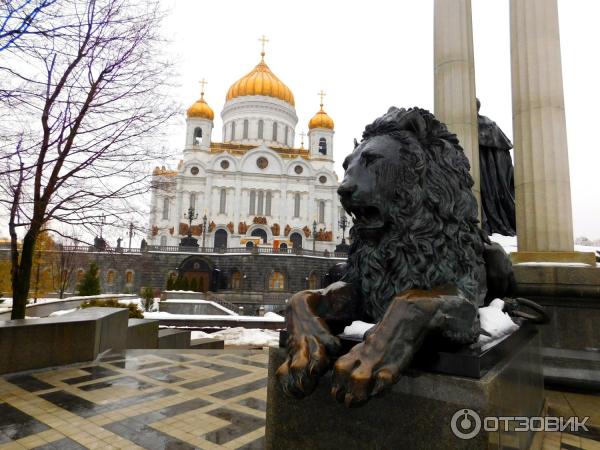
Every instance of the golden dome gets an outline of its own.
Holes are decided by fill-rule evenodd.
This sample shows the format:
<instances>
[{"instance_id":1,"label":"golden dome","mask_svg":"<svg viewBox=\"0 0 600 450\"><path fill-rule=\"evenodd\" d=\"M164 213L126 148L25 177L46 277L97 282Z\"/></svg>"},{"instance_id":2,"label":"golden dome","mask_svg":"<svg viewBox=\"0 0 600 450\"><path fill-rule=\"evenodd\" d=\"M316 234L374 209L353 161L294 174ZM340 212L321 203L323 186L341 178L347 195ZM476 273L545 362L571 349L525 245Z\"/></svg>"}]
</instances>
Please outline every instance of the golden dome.
<instances>
[{"instance_id":1,"label":"golden dome","mask_svg":"<svg viewBox=\"0 0 600 450\"><path fill-rule=\"evenodd\" d=\"M214 118L214 112L206 102L203 97L204 97L204 92L201 92L201 98L194 103L187 111L187 118L204 118L212 121Z\"/></svg>"},{"instance_id":2,"label":"golden dome","mask_svg":"<svg viewBox=\"0 0 600 450\"><path fill-rule=\"evenodd\" d=\"M313 117L309 122L308 127L309 129L320 128L324 128L334 130L334 122L330 116L323 110L323 104L320 104L321 108Z\"/></svg>"},{"instance_id":3,"label":"golden dome","mask_svg":"<svg viewBox=\"0 0 600 450\"><path fill-rule=\"evenodd\" d=\"M264 52L260 54L263 57L253 70L233 84L229 89L227 93L226 100L228 101L234 98L245 96L268 96L282 100L295 107L294 97L291 91L270 69L264 61Z\"/></svg>"}]
</instances>

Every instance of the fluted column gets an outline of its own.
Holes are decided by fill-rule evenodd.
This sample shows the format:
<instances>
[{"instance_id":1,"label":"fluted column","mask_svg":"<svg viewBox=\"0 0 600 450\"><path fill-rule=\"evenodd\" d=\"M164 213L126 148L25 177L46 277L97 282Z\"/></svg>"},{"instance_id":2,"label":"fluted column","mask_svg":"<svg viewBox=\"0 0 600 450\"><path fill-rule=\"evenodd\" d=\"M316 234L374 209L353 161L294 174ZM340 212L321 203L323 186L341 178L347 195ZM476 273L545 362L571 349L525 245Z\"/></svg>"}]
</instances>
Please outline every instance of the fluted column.
<instances>
[{"instance_id":1,"label":"fluted column","mask_svg":"<svg viewBox=\"0 0 600 450\"><path fill-rule=\"evenodd\" d=\"M560 47L557 0L511 0L510 7L512 95L515 165L516 216L519 252L572 252L574 248L573 238L570 184ZM537 261L544 257L538 254Z\"/></svg>"},{"instance_id":2,"label":"fluted column","mask_svg":"<svg viewBox=\"0 0 600 450\"><path fill-rule=\"evenodd\" d=\"M434 112L437 118L448 126L449 130L457 135L471 165L471 174L474 180L473 191L480 206L479 159L478 132L476 100L471 10L471 0L435 0L434 5Z\"/></svg>"}]
</instances>

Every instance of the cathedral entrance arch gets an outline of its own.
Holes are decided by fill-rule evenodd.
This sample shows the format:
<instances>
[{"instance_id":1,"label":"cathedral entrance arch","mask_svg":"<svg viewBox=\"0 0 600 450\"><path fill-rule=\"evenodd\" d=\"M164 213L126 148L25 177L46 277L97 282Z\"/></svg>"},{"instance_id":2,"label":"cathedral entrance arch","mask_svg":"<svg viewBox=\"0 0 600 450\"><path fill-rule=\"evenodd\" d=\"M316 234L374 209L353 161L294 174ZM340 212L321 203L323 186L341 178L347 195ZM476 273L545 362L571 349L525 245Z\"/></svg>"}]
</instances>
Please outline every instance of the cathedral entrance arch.
<instances>
[{"instance_id":1,"label":"cathedral entrance arch","mask_svg":"<svg viewBox=\"0 0 600 450\"><path fill-rule=\"evenodd\" d=\"M262 239L262 243L265 244L267 243L267 235L266 231L261 228L257 228L251 232L251 236L255 237L259 237Z\"/></svg>"},{"instance_id":2,"label":"cathedral entrance arch","mask_svg":"<svg viewBox=\"0 0 600 450\"><path fill-rule=\"evenodd\" d=\"M214 247L217 248L227 248L228 235L226 231L223 229L219 229L215 231L214 242Z\"/></svg>"},{"instance_id":3,"label":"cathedral entrance arch","mask_svg":"<svg viewBox=\"0 0 600 450\"><path fill-rule=\"evenodd\" d=\"M212 264L204 258L196 256L191 256L183 261L178 268L178 273L180 277L187 279L188 285L194 285L198 291L205 292L211 289L211 277L213 270Z\"/></svg>"},{"instance_id":4,"label":"cathedral entrance arch","mask_svg":"<svg viewBox=\"0 0 600 450\"><path fill-rule=\"evenodd\" d=\"M299 233L295 232L291 234L289 239L292 243L293 250L294 249L302 249L302 237Z\"/></svg>"}]
</instances>

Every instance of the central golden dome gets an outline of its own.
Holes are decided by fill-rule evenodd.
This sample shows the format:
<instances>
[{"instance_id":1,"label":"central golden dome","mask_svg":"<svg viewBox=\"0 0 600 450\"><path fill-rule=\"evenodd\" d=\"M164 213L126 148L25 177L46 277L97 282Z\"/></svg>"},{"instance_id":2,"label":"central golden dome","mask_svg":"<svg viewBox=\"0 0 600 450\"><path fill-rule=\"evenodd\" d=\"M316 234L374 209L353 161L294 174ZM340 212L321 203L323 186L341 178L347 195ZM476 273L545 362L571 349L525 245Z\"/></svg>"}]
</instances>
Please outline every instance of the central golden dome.
<instances>
[{"instance_id":1,"label":"central golden dome","mask_svg":"<svg viewBox=\"0 0 600 450\"><path fill-rule=\"evenodd\" d=\"M226 100L228 101L234 98L245 96L267 96L279 99L288 103L292 106L295 106L294 96L291 91L270 69L264 61L264 53L262 53L263 58L256 66L253 70L234 83L229 89L227 93Z\"/></svg>"}]
</instances>

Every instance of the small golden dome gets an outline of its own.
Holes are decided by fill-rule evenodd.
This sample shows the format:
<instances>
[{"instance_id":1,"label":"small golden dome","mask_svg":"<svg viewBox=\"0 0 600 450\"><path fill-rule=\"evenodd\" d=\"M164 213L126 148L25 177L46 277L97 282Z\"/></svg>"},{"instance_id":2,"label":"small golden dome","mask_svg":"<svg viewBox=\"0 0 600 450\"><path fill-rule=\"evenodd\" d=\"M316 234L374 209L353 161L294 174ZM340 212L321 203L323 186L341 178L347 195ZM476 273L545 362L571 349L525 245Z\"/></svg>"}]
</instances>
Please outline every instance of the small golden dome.
<instances>
[{"instance_id":1,"label":"small golden dome","mask_svg":"<svg viewBox=\"0 0 600 450\"><path fill-rule=\"evenodd\" d=\"M321 108L313 117L309 122L308 127L309 129L320 128L324 128L334 130L334 122L330 116L323 110L323 104L320 104Z\"/></svg>"},{"instance_id":2,"label":"small golden dome","mask_svg":"<svg viewBox=\"0 0 600 450\"><path fill-rule=\"evenodd\" d=\"M245 96L268 96L282 100L295 107L295 102L294 97L291 91L270 69L264 61L264 51L260 54L263 57L254 69L246 75L234 83L229 89L227 93L226 100L228 101L234 98Z\"/></svg>"},{"instance_id":3,"label":"small golden dome","mask_svg":"<svg viewBox=\"0 0 600 450\"><path fill-rule=\"evenodd\" d=\"M194 103L187 111L187 118L204 118L212 121L214 118L214 112L206 102L204 99L204 92L201 92L201 98Z\"/></svg>"}]
</instances>

